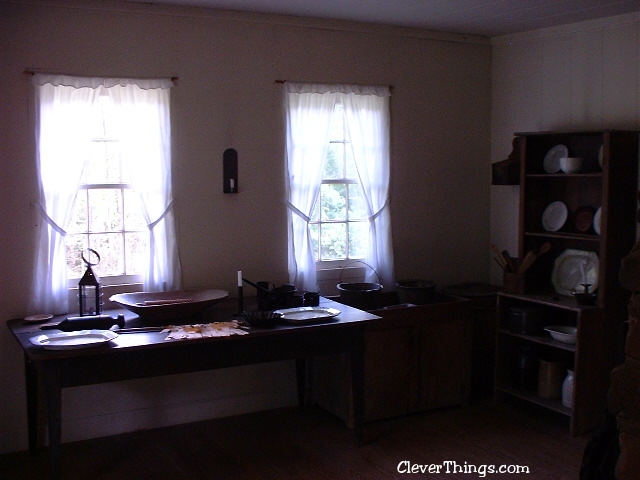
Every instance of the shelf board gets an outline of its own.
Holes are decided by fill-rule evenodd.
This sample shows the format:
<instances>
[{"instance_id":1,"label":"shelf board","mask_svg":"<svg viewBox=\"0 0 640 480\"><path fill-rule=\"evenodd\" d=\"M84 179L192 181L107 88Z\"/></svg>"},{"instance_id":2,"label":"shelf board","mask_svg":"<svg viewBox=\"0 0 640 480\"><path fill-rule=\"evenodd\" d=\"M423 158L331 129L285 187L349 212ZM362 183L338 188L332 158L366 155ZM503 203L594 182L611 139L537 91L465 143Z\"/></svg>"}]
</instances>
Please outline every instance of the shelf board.
<instances>
[{"instance_id":1,"label":"shelf board","mask_svg":"<svg viewBox=\"0 0 640 480\"><path fill-rule=\"evenodd\" d=\"M588 241L598 243L601 241L601 236L596 234L583 234L577 233L555 232L542 231L538 232L528 231L524 233L525 237L537 237L553 239L575 240L584 241Z\"/></svg>"},{"instance_id":2,"label":"shelf board","mask_svg":"<svg viewBox=\"0 0 640 480\"><path fill-rule=\"evenodd\" d=\"M572 414L572 409L564 406L560 400L545 399L531 392L527 392L513 387L503 386L497 386L496 389L501 392L527 401L557 412L570 417Z\"/></svg>"},{"instance_id":3,"label":"shelf board","mask_svg":"<svg viewBox=\"0 0 640 480\"><path fill-rule=\"evenodd\" d=\"M561 173L527 173L525 177L535 179L535 178L554 179L561 179L578 178L593 177L595 178L604 176L602 171L595 171L597 172L575 173L571 174Z\"/></svg>"},{"instance_id":4,"label":"shelf board","mask_svg":"<svg viewBox=\"0 0 640 480\"><path fill-rule=\"evenodd\" d=\"M576 352L576 345L561 342L547 336L543 336L520 334L509 331L508 330L500 329L499 332L502 335L508 336L521 339L532 342L568 351L572 352Z\"/></svg>"},{"instance_id":5,"label":"shelf board","mask_svg":"<svg viewBox=\"0 0 640 480\"><path fill-rule=\"evenodd\" d=\"M553 293L523 294L514 294L502 292L498 292L499 297L505 297L523 302L529 302L578 312L586 310L596 310L601 308L598 306L584 306L578 305L575 299Z\"/></svg>"}]
</instances>

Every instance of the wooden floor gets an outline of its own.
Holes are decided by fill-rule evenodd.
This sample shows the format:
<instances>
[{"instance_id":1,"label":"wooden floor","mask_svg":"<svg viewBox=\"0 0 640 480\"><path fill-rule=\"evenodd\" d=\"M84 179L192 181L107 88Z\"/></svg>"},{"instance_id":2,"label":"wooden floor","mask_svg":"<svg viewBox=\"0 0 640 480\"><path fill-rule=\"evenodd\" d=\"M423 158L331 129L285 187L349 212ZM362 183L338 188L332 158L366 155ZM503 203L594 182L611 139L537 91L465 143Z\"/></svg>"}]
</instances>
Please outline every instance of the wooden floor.
<instances>
[{"instance_id":1,"label":"wooden floor","mask_svg":"<svg viewBox=\"0 0 640 480\"><path fill-rule=\"evenodd\" d=\"M567 418L519 403L497 407L482 405L431 412L366 425L366 445L357 447L351 432L342 422L326 412L313 408L302 409L288 408L73 443L63 445L62 480L143 479L233 480L250 479L311 479L316 480L359 479L433 478L464 479L473 478L566 479L577 480L586 439L569 436ZM24 452L0 456L0 480L32 480L47 479L48 459L46 448L33 455ZM460 470L487 465L521 465L529 468L529 474L509 474L453 473L453 461ZM441 475L398 473L398 465L404 460L418 465L441 464Z\"/></svg>"}]
</instances>

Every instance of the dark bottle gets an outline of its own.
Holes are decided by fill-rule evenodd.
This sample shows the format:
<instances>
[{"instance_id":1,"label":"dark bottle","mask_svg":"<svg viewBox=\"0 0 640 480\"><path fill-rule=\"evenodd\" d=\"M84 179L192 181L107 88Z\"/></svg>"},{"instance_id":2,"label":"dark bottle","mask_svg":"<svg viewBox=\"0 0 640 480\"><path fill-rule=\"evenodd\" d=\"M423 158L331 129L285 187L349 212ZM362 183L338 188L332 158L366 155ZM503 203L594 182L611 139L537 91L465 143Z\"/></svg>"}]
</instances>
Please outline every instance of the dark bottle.
<instances>
[{"instance_id":1,"label":"dark bottle","mask_svg":"<svg viewBox=\"0 0 640 480\"><path fill-rule=\"evenodd\" d=\"M43 324L40 328L44 330L51 329L58 329L65 332L94 329L107 330L116 325L121 328L124 328L125 324L124 315L120 314L115 318L108 315L83 316L73 317L68 317L64 320L58 323Z\"/></svg>"},{"instance_id":2,"label":"dark bottle","mask_svg":"<svg viewBox=\"0 0 640 480\"><path fill-rule=\"evenodd\" d=\"M516 387L524 391L531 391L536 389L537 385L538 363L538 359L532 347L528 345L519 346L517 361L516 378Z\"/></svg>"}]
</instances>

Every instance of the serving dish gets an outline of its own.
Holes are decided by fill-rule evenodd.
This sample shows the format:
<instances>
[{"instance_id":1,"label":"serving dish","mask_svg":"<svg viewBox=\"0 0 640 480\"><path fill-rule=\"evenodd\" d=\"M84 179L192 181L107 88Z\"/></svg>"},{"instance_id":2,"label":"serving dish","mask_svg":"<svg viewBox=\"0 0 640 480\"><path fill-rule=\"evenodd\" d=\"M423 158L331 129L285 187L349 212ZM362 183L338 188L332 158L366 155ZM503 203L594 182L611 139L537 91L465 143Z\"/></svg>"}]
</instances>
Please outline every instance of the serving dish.
<instances>
[{"instance_id":1,"label":"serving dish","mask_svg":"<svg viewBox=\"0 0 640 480\"><path fill-rule=\"evenodd\" d=\"M566 222L568 217L568 208L562 201L554 201L547 206L542 216L542 225L545 230L554 232L560 230Z\"/></svg>"},{"instance_id":2,"label":"serving dish","mask_svg":"<svg viewBox=\"0 0 640 480\"><path fill-rule=\"evenodd\" d=\"M281 320L287 323L293 324L314 323L318 323L324 321L331 321L336 316L340 314L340 310L334 308L316 307L298 307L294 308L281 309L273 312L278 315L279 315Z\"/></svg>"},{"instance_id":3,"label":"serving dish","mask_svg":"<svg viewBox=\"0 0 640 480\"><path fill-rule=\"evenodd\" d=\"M213 289L191 289L160 292L148 292L122 293L111 296L110 300L148 320L167 320L174 321L191 317L229 296L229 291Z\"/></svg>"},{"instance_id":4,"label":"serving dish","mask_svg":"<svg viewBox=\"0 0 640 480\"><path fill-rule=\"evenodd\" d=\"M117 333L109 330L78 330L80 331L53 333L49 333L36 336L30 338L30 342L34 345L51 350L64 350L85 348L98 346L114 339L118 337Z\"/></svg>"},{"instance_id":5,"label":"serving dish","mask_svg":"<svg viewBox=\"0 0 640 480\"><path fill-rule=\"evenodd\" d=\"M556 292L561 295L571 296L577 291L583 291L582 285L589 284L592 292L596 290L598 286L599 259L596 252L571 249L567 249L556 258L552 274L552 283Z\"/></svg>"},{"instance_id":6,"label":"serving dish","mask_svg":"<svg viewBox=\"0 0 640 480\"><path fill-rule=\"evenodd\" d=\"M53 316L52 314L33 314L35 315L31 315L24 318L24 321L30 323L38 323L43 322L47 320L49 320L54 317Z\"/></svg>"},{"instance_id":7,"label":"serving dish","mask_svg":"<svg viewBox=\"0 0 640 480\"><path fill-rule=\"evenodd\" d=\"M594 211L592 207L588 206L582 206L577 208L573 214L573 222L575 227L578 232L582 233L586 233L592 228L594 216Z\"/></svg>"},{"instance_id":8,"label":"serving dish","mask_svg":"<svg viewBox=\"0 0 640 480\"><path fill-rule=\"evenodd\" d=\"M543 167L546 173L556 173L560 171L560 159L568 156L568 148L564 145L560 144L551 148L547 153L544 159L543 163Z\"/></svg>"},{"instance_id":9,"label":"serving dish","mask_svg":"<svg viewBox=\"0 0 640 480\"><path fill-rule=\"evenodd\" d=\"M572 326L556 325L543 328L550 334L552 338L561 342L569 344L575 344L577 337L577 328Z\"/></svg>"},{"instance_id":10,"label":"serving dish","mask_svg":"<svg viewBox=\"0 0 640 480\"><path fill-rule=\"evenodd\" d=\"M596 211L593 218L593 228L596 234L600 235L601 233L601 207L596 210Z\"/></svg>"}]
</instances>

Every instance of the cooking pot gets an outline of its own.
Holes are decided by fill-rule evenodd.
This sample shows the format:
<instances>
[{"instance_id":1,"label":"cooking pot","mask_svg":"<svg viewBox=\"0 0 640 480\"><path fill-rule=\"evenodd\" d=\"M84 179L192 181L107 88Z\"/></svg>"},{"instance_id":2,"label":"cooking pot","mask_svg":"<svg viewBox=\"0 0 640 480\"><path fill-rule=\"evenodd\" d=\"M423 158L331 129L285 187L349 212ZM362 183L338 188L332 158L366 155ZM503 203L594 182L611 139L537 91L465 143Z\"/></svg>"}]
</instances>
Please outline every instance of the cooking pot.
<instances>
[{"instance_id":1,"label":"cooking pot","mask_svg":"<svg viewBox=\"0 0 640 480\"><path fill-rule=\"evenodd\" d=\"M544 325L548 324L548 320L545 322L545 308L534 306L514 306L509 309L509 327L511 332L520 334L531 335L535 335L542 334Z\"/></svg>"}]
</instances>

